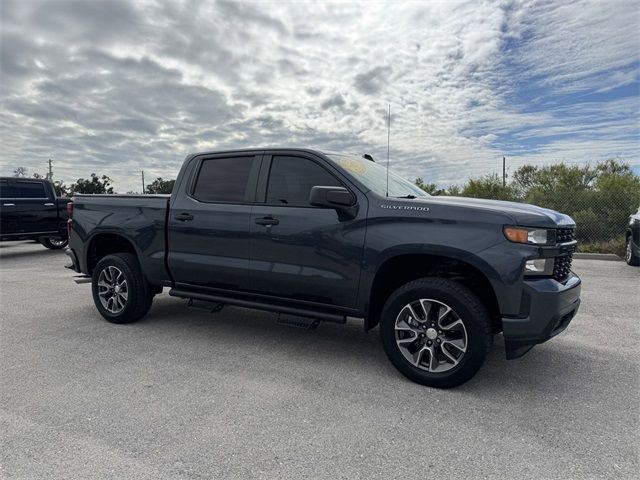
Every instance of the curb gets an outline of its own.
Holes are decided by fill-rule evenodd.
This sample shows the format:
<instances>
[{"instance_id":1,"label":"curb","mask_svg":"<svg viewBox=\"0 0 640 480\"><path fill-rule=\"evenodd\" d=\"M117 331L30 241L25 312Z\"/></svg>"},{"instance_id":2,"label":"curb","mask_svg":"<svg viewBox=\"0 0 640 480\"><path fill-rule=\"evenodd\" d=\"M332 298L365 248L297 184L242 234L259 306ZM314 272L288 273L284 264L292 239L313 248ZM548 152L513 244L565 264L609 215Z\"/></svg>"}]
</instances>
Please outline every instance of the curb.
<instances>
[{"instance_id":1,"label":"curb","mask_svg":"<svg viewBox=\"0 0 640 480\"><path fill-rule=\"evenodd\" d=\"M614 254L600 253L574 253L573 258L576 259L598 260L613 261L623 261L620 257Z\"/></svg>"}]
</instances>

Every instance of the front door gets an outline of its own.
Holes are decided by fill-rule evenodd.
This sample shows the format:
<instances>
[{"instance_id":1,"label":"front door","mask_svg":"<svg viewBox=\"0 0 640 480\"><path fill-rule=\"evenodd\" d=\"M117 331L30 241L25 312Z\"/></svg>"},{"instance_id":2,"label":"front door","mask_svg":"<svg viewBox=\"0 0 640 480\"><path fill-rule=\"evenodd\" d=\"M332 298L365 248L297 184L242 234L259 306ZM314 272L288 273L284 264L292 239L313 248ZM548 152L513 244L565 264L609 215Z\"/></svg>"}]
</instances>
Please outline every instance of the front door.
<instances>
[{"instance_id":1,"label":"front door","mask_svg":"<svg viewBox=\"0 0 640 480\"><path fill-rule=\"evenodd\" d=\"M365 230L365 220L366 208L361 208L356 219L341 220L334 209L314 207L309 204L309 197L312 186L346 186L323 160L309 156L274 155L265 157L261 175L261 183L267 180L264 195L254 207L251 219L251 254L250 266L252 290L257 293L354 309L356 303Z\"/></svg>"},{"instance_id":2,"label":"front door","mask_svg":"<svg viewBox=\"0 0 640 480\"><path fill-rule=\"evenodd\" d=\"M260 163L261 156L252 153L217 155L191 160L196 163L194 174L186 187L186 193L176 194L170 207L168 222L168 262L170 270L176 283L231 290L245 290L248 286L249 248L249 231L251 210Z\"/></svg>"}]
</instances>

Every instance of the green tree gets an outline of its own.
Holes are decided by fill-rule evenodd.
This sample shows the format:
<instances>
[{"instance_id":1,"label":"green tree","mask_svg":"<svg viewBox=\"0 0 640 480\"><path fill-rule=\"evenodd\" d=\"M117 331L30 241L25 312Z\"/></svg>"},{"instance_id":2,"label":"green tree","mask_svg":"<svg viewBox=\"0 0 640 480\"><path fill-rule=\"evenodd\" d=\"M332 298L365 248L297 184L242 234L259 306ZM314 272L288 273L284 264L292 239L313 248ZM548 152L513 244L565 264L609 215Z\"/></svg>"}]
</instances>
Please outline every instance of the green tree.
<instances>
[{"instance_id":1,"label":"green tree","mask_svg":"<svg viewBox=\"0 0 640 480\"><path fill-rule=\"evenodd\" d=\"M112 186L112 180L106 175L100 176L92 172L90 179L79 178L77 181L69 186L69 194L113 194L114 190Z\"/></svg>"},{"instance_id":2,"label":"green tree","mask_svg":"<svg viewBox=\"0 0 640 480\"><path fill-rule=\"evenodd\" d=\"M145 193L150 194L169 194L171 193L175 183L175 180L163 180L160 176L149 185L146 186Z\"/></svg>"},{"instance_id":3,"label":"green tree","mask_svg":"<svg viewBox=\"0 0 640 480\"><path fill-rule=\"evenodd\" d=\"M16 168L13 173L14 173L14 177L26 177L28 174L28 170L26 167L22 167L22 166Z\"/></svg>"},{"instance_id":4,"label":"green tree","mask_svg":"<svg viewBox=\"0 0 640 480\"><path fill-rule=\"evenodd\" d=\"M64 183L63 181L53 181L54 188L57 196L68 196L69 192L68 188Z\"/></svg>"},{"instance_id":5,"label":"green tree","mask_svg":"<svg viewBox=\"0 0 640 480\"><path fill-rule=\"evenodd\" d=\"M419 177L415 179L415 185L431 195L443 195L447 193L443 188L438 188L437 184L433 183L424 183L422 178Z\"/></svg>"},{"instance_id":6,"label":"green tree","mask_svg":"<svg viewBox=\"0 0 640 480\"><path fill-rule=\"evenodd\" d=\"M463 186L461 193L462 196L469 197L502 200L516 200L517 198L513 187L510 185L503 186L502 178L494 173L475 179L469 180L467 184Z\"/></svg>"}]
</instances>

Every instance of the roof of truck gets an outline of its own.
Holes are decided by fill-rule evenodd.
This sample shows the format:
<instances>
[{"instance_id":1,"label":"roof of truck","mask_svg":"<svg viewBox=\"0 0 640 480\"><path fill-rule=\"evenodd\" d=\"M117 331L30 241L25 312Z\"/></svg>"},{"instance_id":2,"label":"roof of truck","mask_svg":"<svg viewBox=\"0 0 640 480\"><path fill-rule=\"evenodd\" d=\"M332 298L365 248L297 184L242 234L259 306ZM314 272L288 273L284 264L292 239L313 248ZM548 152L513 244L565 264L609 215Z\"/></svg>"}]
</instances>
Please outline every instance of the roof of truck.
<instances>
[{"instance_id":1,"label":"roof of truck","mask_svg":"<svg viewBox=\"0 0 640 480\"><path fill-rule=\"evenodd\" d=\"M304 148L282 147L264 147L260 148L250 148L234 149L216 150L196 152L189 154L190 157L204 155L218 154L231 153L242 153L244 152L251 153L269 151L284 151L299 152L327 154L333 152L325 152L318 149Z\"/></svg>"}]
</instances>

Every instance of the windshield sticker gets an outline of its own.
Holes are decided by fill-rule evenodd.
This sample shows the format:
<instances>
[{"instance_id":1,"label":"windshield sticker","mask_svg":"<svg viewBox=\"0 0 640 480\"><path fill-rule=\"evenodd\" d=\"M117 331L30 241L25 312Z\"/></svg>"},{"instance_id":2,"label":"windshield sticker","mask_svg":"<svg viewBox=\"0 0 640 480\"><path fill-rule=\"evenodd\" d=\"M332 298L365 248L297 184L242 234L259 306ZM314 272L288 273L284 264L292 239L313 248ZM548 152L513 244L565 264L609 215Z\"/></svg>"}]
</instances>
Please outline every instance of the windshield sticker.
<instances>
[{"instance_id":1,"label":"windshield sticker","mask_svg":"<svg viewBox=\"0 0 640 480\"><path fill-rule=\"evenodd\" d=\"M357 174L365 174L367 171L367 166L362 161L356 160L347 159L340 162L342 167L351 172Z\"/></svg>"}]
</instances>

